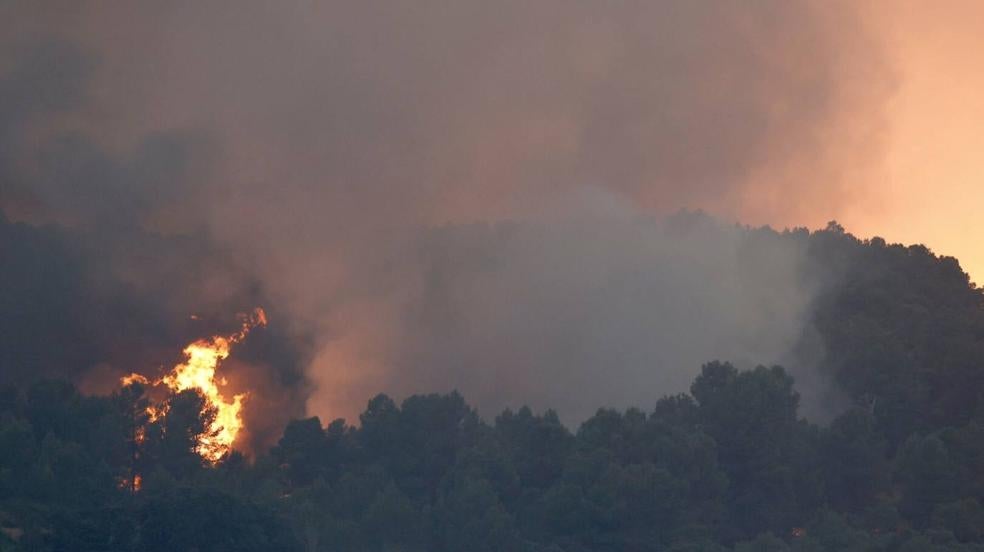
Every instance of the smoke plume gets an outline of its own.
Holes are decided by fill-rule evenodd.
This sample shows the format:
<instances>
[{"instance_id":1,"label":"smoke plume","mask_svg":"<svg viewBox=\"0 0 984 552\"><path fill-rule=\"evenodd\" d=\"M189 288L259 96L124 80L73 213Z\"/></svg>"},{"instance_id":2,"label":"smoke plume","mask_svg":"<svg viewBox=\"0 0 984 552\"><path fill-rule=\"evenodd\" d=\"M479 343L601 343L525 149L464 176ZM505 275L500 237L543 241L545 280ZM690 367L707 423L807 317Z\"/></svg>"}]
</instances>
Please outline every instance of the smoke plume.
<instances>
[{"instance_id":1,"label":"smoke plume","mask_svg":"<svg viewBox=\"0 0 984 552\"><path fill-rule=\"evenodd\" d=\"M842 206L865 194L857 175L878 170L883 105L892 88L892 74L861 10L854 2L619 2L426 0L419 2L62 3L8 2L0 5L0 206L7 220L0 222L7 313L40 313L23 297L42 297L47 310L27 322L5 321L5 364L97 380L125 370L136 354L157 358L196 330L186 318L194 312L215 323L260 303L271 312L270 336L241 360L264 409L352 417L372 394L460 389L486 415L523 403L556 408L573 423L600 406L648 406L662 394L683 391L701 362L721 357L743 364L788 362L806 332L816 281L806 276L799 242L694 215L665 217L682 209L701 209L724 221L814 225L836 217ZM55 355L40 343L67 344Z\"/></svg>"}]
</instances>

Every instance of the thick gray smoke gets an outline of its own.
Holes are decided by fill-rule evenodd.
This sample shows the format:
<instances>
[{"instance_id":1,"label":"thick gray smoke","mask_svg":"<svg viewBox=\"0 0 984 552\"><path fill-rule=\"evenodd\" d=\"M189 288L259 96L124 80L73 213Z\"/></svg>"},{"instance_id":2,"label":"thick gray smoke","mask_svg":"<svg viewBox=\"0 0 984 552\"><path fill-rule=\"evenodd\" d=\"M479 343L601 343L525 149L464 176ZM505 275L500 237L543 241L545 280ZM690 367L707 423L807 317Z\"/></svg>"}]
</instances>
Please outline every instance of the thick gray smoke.
<instances>
[{"instance_id":1,"label":"thick gray smoke","mask_svg":"<svg viewBox=\"0 0 984 552\"><path fill-rule=\"evenodd\" d=\"M172 311L193 303L210 312L251 298L275 309L315 387L307 405L321 416L354 415L369 395L458 388L487 415L506 405L554 406L573 421L599 406L647 405L663 393L683 391L702 361L720 357L746 363L785 361L804 330L814 289L801 278L801 254L791 242L753 236L721 223L653 219L683 209L704 209L729 221L816 224L833 217L855 191L846 180L877 167L884 103L892 78L854 2L480 1L427 0L419 2L191 2L106 4L14 2L1 3L0 118L0 205L8 218L34 225L52 221L90 236L84 255L107 255L113 274L138 290L148 288ZM195 246L162 260L122 235L146 235Z\"/></svg>"},{"instance_id":2,"label":"thick gray smoke","mask_svg":"<svg viewBox=\"0 0 984 552\"><path fill-rule=\"evenodd\" d=\"M390 268L408 280L392 285L382 303L395 311L370 318L326 346L313 371L327 406L345 403L353 367L372 386L420 392L458 388L487 415L494 415L505 406L551 405L569 422L584 419L602 405L651 407L662 394L687 390L697 368L708 359L725 358L747 368L761 362L795 360L791 370L812 369L817 358L795 356L792 346L800 341L815 288L802 276L808 261L799 242L768 231L757 232L721 224L702 215L681 215L662 221L627 213L607 213L547 223L449 226L427 232L399 266ZM805 398L812 402L821 398L810 390ZM379 371L365 375L366 366Z\"/></svg>"}]
</instances>

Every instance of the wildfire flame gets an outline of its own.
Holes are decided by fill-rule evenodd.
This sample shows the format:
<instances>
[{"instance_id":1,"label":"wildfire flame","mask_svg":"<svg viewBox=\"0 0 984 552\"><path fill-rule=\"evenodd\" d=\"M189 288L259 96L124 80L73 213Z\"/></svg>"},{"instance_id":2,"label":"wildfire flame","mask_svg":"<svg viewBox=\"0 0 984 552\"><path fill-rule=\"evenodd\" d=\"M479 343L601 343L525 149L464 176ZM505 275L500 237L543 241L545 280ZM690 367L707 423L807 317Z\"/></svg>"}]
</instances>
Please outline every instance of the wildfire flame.
<instances>
[{"instance_id":1,"label":"wildfire flame","mask_svg":"<svg viewBox=\"0 0 984 552\"><path fill-rule=\"evenodd\" d=\"M144 376L135 372L121 378L121 383L124 387L131 385L135 383L140 383L146 385L150 383L148 379Z\"/></svg>"},{"instance_id":2,"label":"wildfire flame","mask_svg":"<svg viewBox=\"0 0 984 552\"><path fill-rule=\"evenodd\" d=\"M125 489L131 492L135 493L140 491L142 487L142 475L137 474L130 478L120 478L118 481L118 487L121 489Z\"/></svg>"},{"instance_id":3,"label":"wildfire flame","mask_svg":"<svg viewBox=\"0 0 984 552\"><path fill-rule=\"evenodd\" d=\"M247 397L246 393L235 394L228 400L219 388L227 384L226 378L216 378L216 370L219 364L229 356L232 346L242 341L254 327L266 325L267 321L263 308L257 308L249 316L242 316L242 325L239 331L231 335L212 337L198 340L190 344L183 350L185 361L177 365L167 374L152 385L164 385L175 393L187 390L196 390L204 399L206 409L214 409L216 415L209 427L198 439L196 453L214 464L230 451L243 425L241 414L243 402ZM167 414L167 404L147 407L147 413L151 424ZM144 375L134 373L120 379L123 386L135 383L151 384Z\"/></svg>"}]
</instances>

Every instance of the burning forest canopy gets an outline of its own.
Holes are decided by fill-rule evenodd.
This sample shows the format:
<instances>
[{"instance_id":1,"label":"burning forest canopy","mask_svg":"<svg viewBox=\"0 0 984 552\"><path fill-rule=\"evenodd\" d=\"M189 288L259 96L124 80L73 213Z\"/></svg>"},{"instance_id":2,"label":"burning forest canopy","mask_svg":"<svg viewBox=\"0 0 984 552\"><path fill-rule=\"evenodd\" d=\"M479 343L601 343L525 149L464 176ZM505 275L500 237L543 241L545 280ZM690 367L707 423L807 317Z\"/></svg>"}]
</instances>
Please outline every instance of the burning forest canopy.
<instances>
[{"instance_id":1,"label":"burning forest canopy","mask_svg":"<svg viewBox=\"0 0 984 552\"><path fill-rule=\"evenodd\" d=\"M247 432L251 409L263 409L263 387L250 387L244 400L221 382L241 365L225 365L271 327L261 309L239 318L239 328L191 342L173 368L152 375L132 375L108 394L84 395L69 383L50 381L0 388L0 516L5 546L14 550L347 550L584 550L599 545L647 550L844 550L971 550L980 539L984 426L982 418L984 298L953 259L937 257L926 249L858 240L834 224L823 232L767 233L770 238L800 242L812 265L837 272L837 285L825 287L813 306L813 335L805 336L801 348L824 344L823 370L837 390L838 412L822 426L804 419L798 381L780 366L740 370L722 361L705 364L684 394L666 395L652 388L650 407L622 411L602 409L573 429L553 411L511 410L480 416L459 393L414 395L399 404L383 394L370 399L356 422L298 418L281 427L273 447L252 448L248 462L237 442L218 439L229 426L214 415L220 407L242 406Z\"/></svg>"},{"instance_id":2,"label":"burning forest canopy","mask_svg":"<svg viewBox=\"0 0 984 552\"><path fill-rule=\"evenodd\" d=\"M426 0L400 4L241 0L234 8L185 0L121 3L0 1L0 402L0 550L346 550L579 552L584 551L980 550L984 544L984 296L968 275L980 272L978 196L981 8L969 3L760 0L752 3Z\"/></svg>"},{"instance_id":3,"label":"burning forest canopy","mask_svg":"<svg viewBox=\"0 0 984 552\"><path fill-rule=\"evenodd\" d=\"M170 401L173 396L189 390L199 395L202 400L201 418L207 421L204 431L197 436L196 452L206 460L213 463L220 461L230 453L243 427L242 410L244 401L248 396L247 392L231 394L220 389L228 385L228 379L216 373L220 363L229 357L232 347L243 341L254 327L267 325L265 310L257 308L249 315L241 315L242 325L239 331L227 336L219 335L195 341L183 349L185 360L160 378L152 382L142 374L134 373L121 377L121 384L126 387L137 385L164 386L166 396L163 401L146 407L146 423L156 424L169 415ZM138 436L135 444L140 445L146 436L146 427L139 426L136 430ZM138 485L138 475L134 474L127 480L135 489Z\"/></svg>"}]
</instances>

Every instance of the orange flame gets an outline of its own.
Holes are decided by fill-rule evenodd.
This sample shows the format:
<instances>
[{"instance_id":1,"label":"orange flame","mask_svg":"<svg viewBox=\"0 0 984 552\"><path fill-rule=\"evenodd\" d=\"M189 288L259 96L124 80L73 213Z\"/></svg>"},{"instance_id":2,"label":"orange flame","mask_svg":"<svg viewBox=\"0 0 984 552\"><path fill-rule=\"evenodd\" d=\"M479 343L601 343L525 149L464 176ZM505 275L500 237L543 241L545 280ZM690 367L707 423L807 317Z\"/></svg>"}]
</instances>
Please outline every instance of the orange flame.
<instances>
[{"instance_id":1,"label":"orange flame","mask_svg":"<svg viewBox=\"0 0 984 552\"><path fill-rule=\"evenodd\" d=\"M130 492L135 493L141 490L142 484L142 479L141 475L137 474L130 478L120 478L118 481L118 487L121 489L129 490Z\"/></svg>"},{"instance_id":2,"label":"orange flame","mask_svg":"<svg viewBox=\"0 0 984 552\"><path fill-rule=\"evenodd\" d=\"M121 383L124 387L131 385L135 383L140 383L145 385L149 384L149 380L144 376L140 374L136 373L132 373L128 375L121 378Z\"/></svg>"},{"instance_id":3,"label":"orange flame","mask_svg":"<svg viewBox=\"0 0 984 552\"><path fill-rule=\"evenodd\" d=\"M164 384L174 393L190 389L198 392L205 398L205 407L216 411L216 415L206 432L199 437L195 452L214 464L230 451L243 425L241 412L246 393L236 394L228 400L219 387L227 384L225 378L216 379L216 370L219 364L229 356L232 346L242 341L254 327L267 325L266 313L258 307L250 316L243 316L242 326L238 332L227 336L215 336L193 342L184 349L185 361L175 366L172 371L153 385ZM148 407L147 412L151 423L168 414L166 405ZM120 379L124 386L139 382L147 385L147 378L139 374L131 374Z\"/></svg>"}]
</instances>

